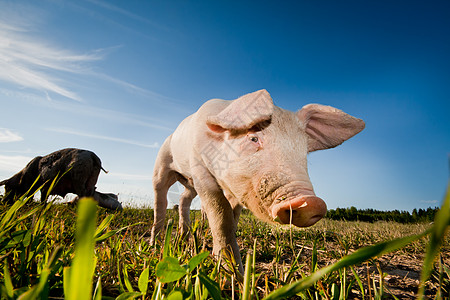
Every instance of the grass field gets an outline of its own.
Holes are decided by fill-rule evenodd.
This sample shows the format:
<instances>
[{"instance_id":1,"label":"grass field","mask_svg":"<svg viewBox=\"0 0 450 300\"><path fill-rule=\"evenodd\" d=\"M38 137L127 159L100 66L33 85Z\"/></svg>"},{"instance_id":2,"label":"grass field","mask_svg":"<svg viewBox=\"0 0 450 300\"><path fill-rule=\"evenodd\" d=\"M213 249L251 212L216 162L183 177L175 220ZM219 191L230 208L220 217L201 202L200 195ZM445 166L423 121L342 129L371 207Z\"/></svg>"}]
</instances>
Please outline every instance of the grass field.
<instances>
[{"instance_id":1,"label":"grass field","mask_svg":"<svg viewBox=\"0 0 450 300\"><path fill-rule=\"evenodd\" d=\"M225 250L220 258L211 256L212 238L206 221L201 219L200 212L192 211L191 216L193 222L191 238L184 240L177 233L177 214L169 210L169 224L165 240L152 247L149 243L149 231L153 217L151 209L127 209L113 213L98 208L90 201L81 201L79 209L60 204L39 205L24 196L12 206L0 205L0 282L3 299L100 299L279 299L383 299L448 298L450 289L450 236L445 231L449 222L450 207L446 206L433 224L400 224L392 222L369 223L323 220L311 228L300 229L288 226L269 225L259 221L245 210L241 216L237 236L246 270L243 276L234 271L233 261Z\"/></svg>"}]
</instances>

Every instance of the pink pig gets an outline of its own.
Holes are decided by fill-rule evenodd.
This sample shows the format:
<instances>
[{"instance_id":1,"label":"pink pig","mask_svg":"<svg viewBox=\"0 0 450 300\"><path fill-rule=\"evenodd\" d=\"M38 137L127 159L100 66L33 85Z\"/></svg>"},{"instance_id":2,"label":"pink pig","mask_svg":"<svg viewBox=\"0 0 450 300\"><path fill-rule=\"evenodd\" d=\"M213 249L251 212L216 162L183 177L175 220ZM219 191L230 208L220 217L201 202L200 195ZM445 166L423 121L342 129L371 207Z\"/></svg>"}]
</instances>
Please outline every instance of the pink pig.
<instances>
[{"instance_id":1,"label":"pink pig","mask_svg":"<svg viewBox=\"0 0 450 300\"><path fill-rule=\"evenodd\" d=\"M282 224L292 224L299 227L311 226L323 217L327 210L325 202L315 195L307 170L307 154L313 151L336 147L365 128L364 122L333 107L316 104L310 104L295 112L285 110L274 105L271 97L266 90L260 90L231 101L216 99L210 100L203 104L197 112L183 120L174 133L167 138L159 151L155 165L153 183L155 193L154 218L151 235L152 244L163 227L167 206L167 194L169 187L177 181L184 185L185 190L181 195L179 209L180 216L179 225L183 234L189 231L189 211L192 199L198 194L202 203L202 209L206 212L213 237L213 254L218 255L222 249L231 247L240 271L244 272L235 234L240 213L243 206L249 209L259 218L268 222L276 221Z\"/></svg>"}]
</instances>

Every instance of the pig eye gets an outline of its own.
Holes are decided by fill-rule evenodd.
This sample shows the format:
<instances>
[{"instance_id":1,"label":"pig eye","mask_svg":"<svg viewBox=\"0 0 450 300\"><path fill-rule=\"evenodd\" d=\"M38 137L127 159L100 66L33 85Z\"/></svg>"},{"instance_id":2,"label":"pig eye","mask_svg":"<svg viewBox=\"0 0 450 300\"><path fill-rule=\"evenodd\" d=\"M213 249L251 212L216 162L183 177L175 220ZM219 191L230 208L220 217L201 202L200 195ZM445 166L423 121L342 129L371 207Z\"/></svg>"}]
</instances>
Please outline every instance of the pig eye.
<instances>
[{"instance_id":1,"label":"pig eye","mask_svg":"<svg viewBox=\"0 0 450 300\"><path fill-rule=\"evenodd\" d=\"M252 136L251 138L250 136L250 141L255 142L253 143L257 143L259 141L258 137L254 136Z\"/></svg>"}]
</instances>

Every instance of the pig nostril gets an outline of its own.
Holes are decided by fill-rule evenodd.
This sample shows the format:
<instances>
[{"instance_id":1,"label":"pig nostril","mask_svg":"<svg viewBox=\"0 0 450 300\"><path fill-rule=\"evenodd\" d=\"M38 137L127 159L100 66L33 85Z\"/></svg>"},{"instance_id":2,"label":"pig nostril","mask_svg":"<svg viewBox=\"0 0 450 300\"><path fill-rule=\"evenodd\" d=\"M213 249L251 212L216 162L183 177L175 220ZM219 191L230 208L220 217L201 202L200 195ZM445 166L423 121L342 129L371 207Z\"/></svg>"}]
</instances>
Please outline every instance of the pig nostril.
<instances>
[{"instance_id":1,"label":"pig nostril","mask_svg":"<svg viewBox=\"0 0 450 300\"><path fill-rule=\"evenodd\" d=\"M323 215L319 214L312 216L311 219L312 220L315 222L316 222L323 218Z\"/></svg>"}]
</instances>

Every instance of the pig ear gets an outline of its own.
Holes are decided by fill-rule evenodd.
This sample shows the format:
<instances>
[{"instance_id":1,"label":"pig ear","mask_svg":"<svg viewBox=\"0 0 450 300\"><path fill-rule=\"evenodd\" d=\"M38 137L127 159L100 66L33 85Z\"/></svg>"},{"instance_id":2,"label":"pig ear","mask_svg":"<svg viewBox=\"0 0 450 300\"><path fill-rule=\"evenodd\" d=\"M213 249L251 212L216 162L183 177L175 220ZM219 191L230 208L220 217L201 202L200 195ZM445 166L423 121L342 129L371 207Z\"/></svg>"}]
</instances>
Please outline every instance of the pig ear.
<instances>
[{"instance_id":1,"label":"pig ear","mask_svg":"<svg viewBox=\"0 0 450 300\"><path fill-rule=\"evenodd\" d=\"M272 99L268 92L265 90L261 90L245 95L237 99L232 101L232 103L217 115L208 117L207 122L206 122L210 130L220 133L228 130L233 131L243 131L248 130L260 123L270 120L273 114L274 106Z\"/></svg>"},{"instance_id":2,"label":"pig ear","mask_svg":"<svg viewBox=\"0 0 450 300\"><path fill-rule=\"evenodd\" d=\"M308 104L296 113L300 120L306 124L306 132L308 135L308 152L336 147L345 141L358 133L364 129L365 125L364 121L347 114L340 110L333 107L316 104Z\"/></svg>"}]
</instances>

